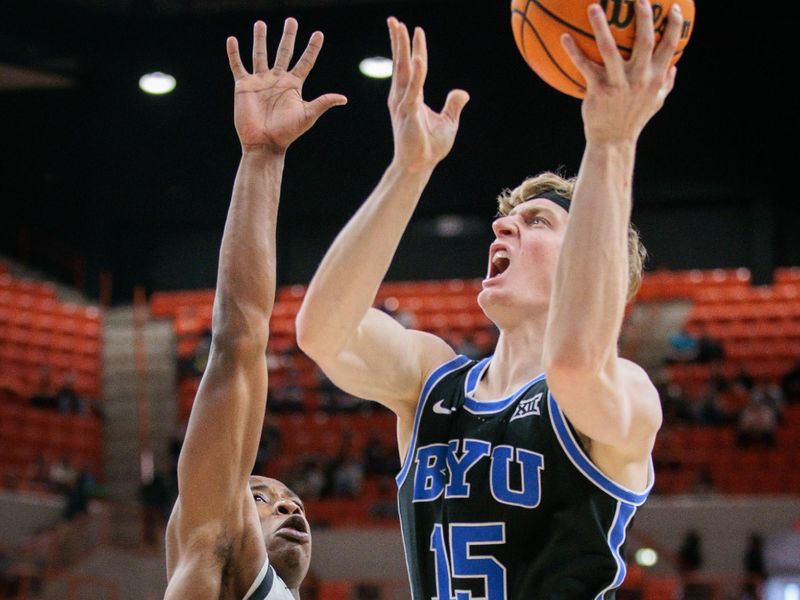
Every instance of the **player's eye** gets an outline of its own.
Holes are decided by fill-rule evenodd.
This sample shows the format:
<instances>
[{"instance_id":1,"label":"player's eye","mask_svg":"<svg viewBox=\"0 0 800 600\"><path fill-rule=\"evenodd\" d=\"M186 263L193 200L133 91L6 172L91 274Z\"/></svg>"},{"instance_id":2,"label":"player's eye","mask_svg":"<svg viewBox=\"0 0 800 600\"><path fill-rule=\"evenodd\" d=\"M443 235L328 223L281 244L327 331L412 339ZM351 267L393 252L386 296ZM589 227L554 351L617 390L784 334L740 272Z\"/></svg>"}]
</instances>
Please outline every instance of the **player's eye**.
<instances>
[{"instance_id":1,"label":"player's eye","mask_svg":"<svg viewBox=\"0 0 800 600\"><path fill-rule=\"evenodd\" d=\"M259 494L254 494L254 498L256 502L260 502L267 503L267 501L265 497L263 495Z\"/></svg>"}]
</instances>

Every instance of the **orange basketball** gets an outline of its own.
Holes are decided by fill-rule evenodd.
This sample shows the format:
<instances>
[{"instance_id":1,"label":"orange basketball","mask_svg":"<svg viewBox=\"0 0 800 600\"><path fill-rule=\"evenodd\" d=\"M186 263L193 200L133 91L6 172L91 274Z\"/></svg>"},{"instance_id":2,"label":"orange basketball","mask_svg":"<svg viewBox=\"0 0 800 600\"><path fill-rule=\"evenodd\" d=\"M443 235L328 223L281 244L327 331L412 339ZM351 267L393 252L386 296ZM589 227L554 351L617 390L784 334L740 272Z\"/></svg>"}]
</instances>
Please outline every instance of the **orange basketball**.
<instances>
[{"instance_id":1,"label":"orange basketball","mask_svg":"<svg viewBox=\"0 0 800 600\"><path fill-rule=\"evenodd\" d=\"M511 0L511 24L516 44L527 63L545 82L564 93L581 99L585 92L585 79L574 66L561 45L560 38L564 32L569 32L586 55L598 63L602 62L587 14L588 7L594 0ZM600 5L604 8L611 32L624 59L629 58L633 46L635 30L634 0L599 0ZM693 0L651 0L657 42L666 28L668 12L674 1L680 4L684 20L680 40L673 59L672 65L679 60L689 40L694 25L695 9Z\"/></svg>"}]
</instances>

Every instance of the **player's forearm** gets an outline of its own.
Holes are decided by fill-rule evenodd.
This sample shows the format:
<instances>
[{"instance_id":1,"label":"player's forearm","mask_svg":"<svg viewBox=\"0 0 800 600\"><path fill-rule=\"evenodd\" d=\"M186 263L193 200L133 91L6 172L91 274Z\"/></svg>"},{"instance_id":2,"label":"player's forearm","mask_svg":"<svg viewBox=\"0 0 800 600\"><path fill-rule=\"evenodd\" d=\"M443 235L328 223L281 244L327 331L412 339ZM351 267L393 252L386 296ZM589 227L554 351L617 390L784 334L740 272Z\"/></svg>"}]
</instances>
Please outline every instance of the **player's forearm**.
<instances>
[{"instance_id":1,"label":"player's forearm","mask_svg":"<svg viewBox=\"0 0 800 600\"><path fill-rule=\"evenodd\" d=\"M545 342L545 362L553 368L563 367L596 373L615 353L625 307L628 282L628 230L631 208L631 191L635 146L632 142L620 144L587 144L570 208L570 216L558 264Z\"/></svg>"},{"instance_id":2,"label":"player's forearm","mask_svg":"<svg viewBox=\"0 0 800 600\"><path fill-rule=\"evenodd\" d=\"M307 352L313 353L316 348L332 351L344 344L356 330L373 302L379 287L390 265L400 240L433 169L412 173L394 163L386 171L377 187L340 233L327 253L312 280L297 319L297 332L299 345Z\"/></svg>"},{"instance_id":3,"label":"player's forearm","mask_svg":"<svg viewBox=\"0 0 800 600\"><path fill-rule=\"evenodd\" d=\"M276 273L275 260L275 233L284 155L260 150L245 150L238 169L221 245L213 321L215 344L246 341L258 346L267 346L268 324L274 302Z\"/></svg>"}]
</instances>

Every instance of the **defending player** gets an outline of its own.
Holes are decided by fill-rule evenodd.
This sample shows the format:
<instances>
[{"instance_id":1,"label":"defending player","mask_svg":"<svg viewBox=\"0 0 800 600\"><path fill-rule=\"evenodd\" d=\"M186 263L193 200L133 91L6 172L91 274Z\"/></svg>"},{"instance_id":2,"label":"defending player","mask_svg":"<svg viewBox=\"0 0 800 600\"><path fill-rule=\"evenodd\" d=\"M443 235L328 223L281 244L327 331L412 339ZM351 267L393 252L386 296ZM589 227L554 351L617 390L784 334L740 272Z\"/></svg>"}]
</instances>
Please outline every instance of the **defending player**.
<instances>
[{"instance_id":1,"label":"defending player","mask_svg":"<svg viewBox=\"0 0 800 600\"><path fill-rule=\"evenodd\" d=\"M403 232L434 167L451 149L467 94L460 90L451 92L441 113L432 112L422 101L427 62L424 32L417 28L412 42L404 24L388 20L395 68L389 102L394 138L394 159L375 190L336 239L312 281L297 320L298 343L341 389L383 403L397 414L399 448L404 461L398 480L403 536L414 599L569 600L612 599L625 574L623 551L625 536L637 507L645 500L654 480L650 454L662 419L658 395L644 370L618 356L617 344L627 298L635 291L641 265L638 243L629 243L632 179L637 138L648 120L659 110L674 83L675 69L668 66L680 34L680 12L672 12L663 40L655 45L650 3L636 0L637 34L631 60L620 58L599 4L590 7L590 19L605 64L592 64L568 37L563 44L589 84L582 108L586 145L577 181L569 182L548 173L533 179L501 198L501 216L492 224L497 240L490 246L488 272L477 301L501 332L494 356L478 363L456 354L443 340L426 333L408 330L371 306Z\"/></svg>"},{"instance_id":2,"label":"defending player","mask_svg":"<svg viewBox=\"0 0 800 600\"><path fill-rule=\"evenodd\" d=\"M295 19L287 19L273 68L268 67L265 23L257 22L254 27L253 74L247 73L240 58L236 38L228 38L227 49L235 84L234 122L243 149L221 245L210 359L194 403L178 467L179 495L167 528L167 599L289 600L299 598L299 586L308 570L311 550L310 532L301 500L278 480L249 476L254 464L264 416L267 392L266 352L269 320L275 296L275 227L285 152L289 145L313 125L317 118L329 108L347 102L343 96L328 94L308 103L301 99L302 84L312 68L323 42L323 35L316 31L296 65L289 71L297 28Z\"/></svg>"}]
</instances>

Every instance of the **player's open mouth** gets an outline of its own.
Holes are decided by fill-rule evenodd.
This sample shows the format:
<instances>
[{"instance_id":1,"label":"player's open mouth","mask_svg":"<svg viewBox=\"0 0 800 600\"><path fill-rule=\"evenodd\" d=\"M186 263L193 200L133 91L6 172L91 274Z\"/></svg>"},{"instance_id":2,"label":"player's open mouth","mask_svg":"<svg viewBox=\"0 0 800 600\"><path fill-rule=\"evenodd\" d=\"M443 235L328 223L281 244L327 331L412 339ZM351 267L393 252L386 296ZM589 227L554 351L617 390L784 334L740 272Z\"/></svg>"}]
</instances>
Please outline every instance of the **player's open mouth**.
<instances>
[{"instance_id":1,"label":"player's open mouth","mask_svg":"<svg viewBox=\"0 0 800 600\"><path fill-rule=\"evenodd\" d=\"M298 516L291 516L284 521L280 527L276 530L275 534L290 540L300 543L307 543L310 539L310 534L305 520Z\"/></svg>"},{"instance_id":2,"label":"player's open mouth","mask_svg":"<svg viewBox=\"0 0 800 600\"><path fill-rule=\"evenodd\" d=\"M503 274L508 268L510 264L510 260L507 251L503 249L493 249L490 255L491 259L486 280L490 280Z\"/></svg>"}]
</instances>

